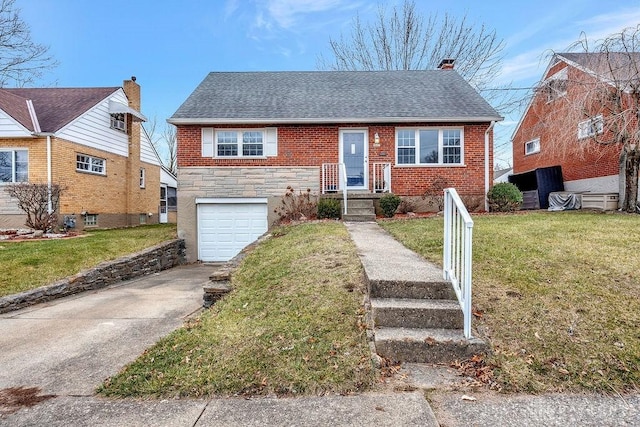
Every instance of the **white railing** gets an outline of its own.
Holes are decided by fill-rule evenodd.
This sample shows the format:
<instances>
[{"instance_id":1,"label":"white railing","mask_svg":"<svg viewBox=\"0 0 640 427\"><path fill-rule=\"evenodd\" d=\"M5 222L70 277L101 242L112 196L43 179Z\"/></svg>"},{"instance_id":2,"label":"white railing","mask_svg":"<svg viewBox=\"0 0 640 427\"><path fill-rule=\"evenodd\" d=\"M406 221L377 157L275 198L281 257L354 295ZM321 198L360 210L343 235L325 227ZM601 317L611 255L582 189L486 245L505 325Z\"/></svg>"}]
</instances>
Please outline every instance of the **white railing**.
<instances>
[{"instance_id":1,"label":"white railing","mask_svg":"<svg viewBox=\"0 0 640 427\"><path fill-rule=\"evenodd\" d=\"M451 281L463 312L464 320L464 334L466 338L471 338L472 294L472 241L473 221L459 196L454 188L446 188L444 192L444 233L443 276L445 280Z\"/></svg>"},{"instance_id":2,"label":"white railing","mask_svg":"<svg viewBox=\"0 0 640 427\"><path fill-rule=\"evenodd\" d=\"M340 190L342 190L343 196L343 200L344 214L347 214L347 182L346 167L344 163L325 163L322 165L321 188L322 194L331 193L336 193Z\"/></svg>"},{"instance_id":3,"label":"white railing","mask_svg":"<svg viewBox=\"0 0 640 427\"><path fill-rule=\"evenodd\" d=\"M386 163L373 163L373 187L375 192L391 192L391 163Z\"/></svg>"}]
</instances>

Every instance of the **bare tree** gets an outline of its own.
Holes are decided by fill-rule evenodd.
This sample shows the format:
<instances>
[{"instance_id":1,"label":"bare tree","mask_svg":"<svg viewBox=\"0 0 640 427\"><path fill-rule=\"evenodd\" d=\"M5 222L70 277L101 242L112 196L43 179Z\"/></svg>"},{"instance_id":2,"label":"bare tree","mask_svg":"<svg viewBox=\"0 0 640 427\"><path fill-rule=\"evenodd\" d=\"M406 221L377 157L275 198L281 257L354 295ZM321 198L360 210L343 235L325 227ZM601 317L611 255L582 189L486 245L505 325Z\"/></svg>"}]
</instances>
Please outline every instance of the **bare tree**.
<instances>
[{"instance_id":1,"label":"bare tree","mask_svg":"<svg viewBox=\"0 0 640 427\"><path fill-rule=\"evenodd\" d=\"M168 153L167 161L165 165L169 170L172 174L177 175L177 136L176 127L170 124L166 124L164 130L162 134L162 138L167 149Z\"/></svg>"},{"instance_id":2,"label":"bare tree","mask_svg":"<svg viewBox=\"0 0 640 427\"><path fill-rule=\"evenodd\" d=\"M153 117L152 119L145 123L144 127L157 153L161 156L161 160L163 164L172 174L176 175L177 171L177 138L175 126L166 123L164 127L159 133L159 127L156 117Z\"/></svg>"},{"instance_id":3,"label":"bare tree","mask_svg":"<svg viewBox=\"0 0 640 427\"><path fill-rule=\"evenodd\" d=\"M25 183L9 184L5 190L11 197L17 199L17 206L27 214L26 226L36 230L46 231L51 230L57 225L59 200L63 190L59 185L55 184L50 185L39 183Z\"/></svg>"},{"instance_id":4,"label":"bare tree","mask_svg":"<svg viewBox=\"0 0 640 427\"><path fill-rule=\"evenodd\" d=\"M350 35L346 37L342 34L339 39L331 38L329 42L333 57L330 61L320 55L318 62L318 69L347 70L408 70L435 69L443 58L452 58L456 60L455 67L459 74L479 91L487 89L499 73L500 69L504 44L497 36L495 31L469 22L466 15L461 18L457 18L447 13L443 15L431 14L426 18L418 12L414 1L405 0L400 8L394 6L388 14L383 5L379 5L375 21L368 23L361 22L359 15L355 17Z\"/></svg>"},{"instance_id":5,"label":"bare tree","mask_svg":"<svg viewBox=\"0 0 640 427\"><path fill-rule=\"evenodd\" d=\"M30 83L42 76L43 72L57 66L56 62L49 53L49 47L41 44L36 43L32 40L29 26L22 20L19 9L14 7L15 0L0 0L0 86L5 86L9 84L20 86Z\"/></svg>"},{"instance_id":6,"label":"bare tree","mask_svg":"<svg viewBox=\"0 0 640 427\"><path fill-rule=\"evenodd\" d=\"M548 79L539 86L542 101L532 104L539 121L539 128L536 132L544 132L552 137L547 138L550 155L560 158L584 158L588 155L615 158L619 156L621 181L624 187L622 210L636 213L638 200L638 175L640 168L640 25L623 30L591 44L585 37L570 47L571 53L556 54L578 64L578 67L568 67L566 76L561 79Z\"/></svg>"}]
</instances>

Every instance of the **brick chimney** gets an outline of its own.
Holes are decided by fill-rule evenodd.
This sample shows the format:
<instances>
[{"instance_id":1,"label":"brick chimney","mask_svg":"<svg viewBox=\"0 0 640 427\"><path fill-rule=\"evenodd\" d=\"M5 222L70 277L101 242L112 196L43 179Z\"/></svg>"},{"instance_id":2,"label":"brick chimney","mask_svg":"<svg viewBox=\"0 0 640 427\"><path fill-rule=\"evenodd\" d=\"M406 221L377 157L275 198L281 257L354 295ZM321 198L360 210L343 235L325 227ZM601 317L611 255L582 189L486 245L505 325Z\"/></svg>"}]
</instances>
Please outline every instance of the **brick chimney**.
<instances>
[{"instance_id":1,"label":"brick chimney","mask_svg":"<svg viewBox=\"0 0 640 427\"><path fill-rule=\"evenodd\" d=\"M450 58L446 58L442 60L438 66L438 69L445 70L452 70L454 69L454 65L455 59Z\"/></svg>"},{"instance_id":2,"label":"brick chimney","mask_svg":"<svg viewBox=\"0 0 640 427\"><path fill-rule=\"evenodd\" d=\"M123 89L128 99L129 107L137 111L140 111L141 103L141 93L140 86L136 82L136 77L132 76L130 80L123 80Z\"/></svg>"}]
</instances>

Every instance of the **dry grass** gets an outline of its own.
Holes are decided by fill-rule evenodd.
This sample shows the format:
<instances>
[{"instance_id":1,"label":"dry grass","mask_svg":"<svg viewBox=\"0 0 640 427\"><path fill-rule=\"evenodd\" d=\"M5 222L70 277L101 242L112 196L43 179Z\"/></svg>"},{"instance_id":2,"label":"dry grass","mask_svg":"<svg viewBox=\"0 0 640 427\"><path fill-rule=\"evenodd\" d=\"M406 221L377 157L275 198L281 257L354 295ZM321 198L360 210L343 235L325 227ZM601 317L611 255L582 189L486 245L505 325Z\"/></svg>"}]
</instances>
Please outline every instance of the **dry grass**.
<instances>
[{"instance_id":1,"label":"dry grass","mask_svg":"<svg viewBox=\"0 0 640 427\"><path fill-rule=\"evenodd\" d=\"M558 391L593 391L611 393L640 390L640 217L635 215L571 212L555 213L537 212L527 214L474 216L474 308L484 314L474 322L480 335L489 339L494 353L489 361L497 365L495 373L504 390L533 392ZM441 265L442 219L417 220L383 222L383 226L409 247Z\"/></svg>"},{"instance_id":2,"label":"dry grass","mask_svg":"<svg viewBox=\"0 0 640 427\"><path fill-rule=\"evenodd\" d=\"M75 238L14 242L0 242L0 263L2 270L0 277L0 296L13 294L42 286L92 267L104 261L110 260L139 251L143 249L174 238L176 234L175 224L163 224L120 229L88 231L84 236Z\"/></svg>"},{"instance_id":3,"label":"dry grass","mask_svg":"<svg viewBox=\"0 0 640 427\"><path fill-rule=\"evenodd\" d=\"M332 393L346 393L368 389L375 380L362 319L363 274L353 245L344 227L336 222L285 227L273 231L274 237L257 247L242 263L232 280L233 291L193 322L163 339L115 377L108 380L100 390L104 395L133 396L275 395L302 395Z\"/></svg>"}]
</instances>

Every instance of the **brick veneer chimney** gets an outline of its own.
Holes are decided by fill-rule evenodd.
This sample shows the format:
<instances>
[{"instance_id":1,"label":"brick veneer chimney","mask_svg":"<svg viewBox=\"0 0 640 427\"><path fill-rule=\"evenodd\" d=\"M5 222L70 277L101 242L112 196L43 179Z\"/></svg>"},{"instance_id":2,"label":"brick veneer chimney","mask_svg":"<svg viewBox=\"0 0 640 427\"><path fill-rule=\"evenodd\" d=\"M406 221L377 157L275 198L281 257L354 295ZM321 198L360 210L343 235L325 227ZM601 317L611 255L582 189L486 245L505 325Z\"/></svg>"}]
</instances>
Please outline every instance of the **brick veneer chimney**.
<instances>
[{"instance_id":1,"label":"brick veneer chimney","mask_svg":"<svg viewBox=\"0 0 640 427\"><path fill-rule=\"evenodd\" d=\"M450 70L454 69L454 65L455 59L449 58L447 58L442 60L438 66L438 69L445 70Z\"/></svg>"},{"instance_id":2,"label":"brick veneer chimney","mask_svg":"<svg viewBox=\"0 0 640 427\"><path fill-rule=\"evenodd\" d=\"M129 106L137 111L140 111L141 103L141 93L140 86L136 82L136 77L132 76L130 80L123 80L123 89L128 99Z\"/></svg>"}]
</instances>

